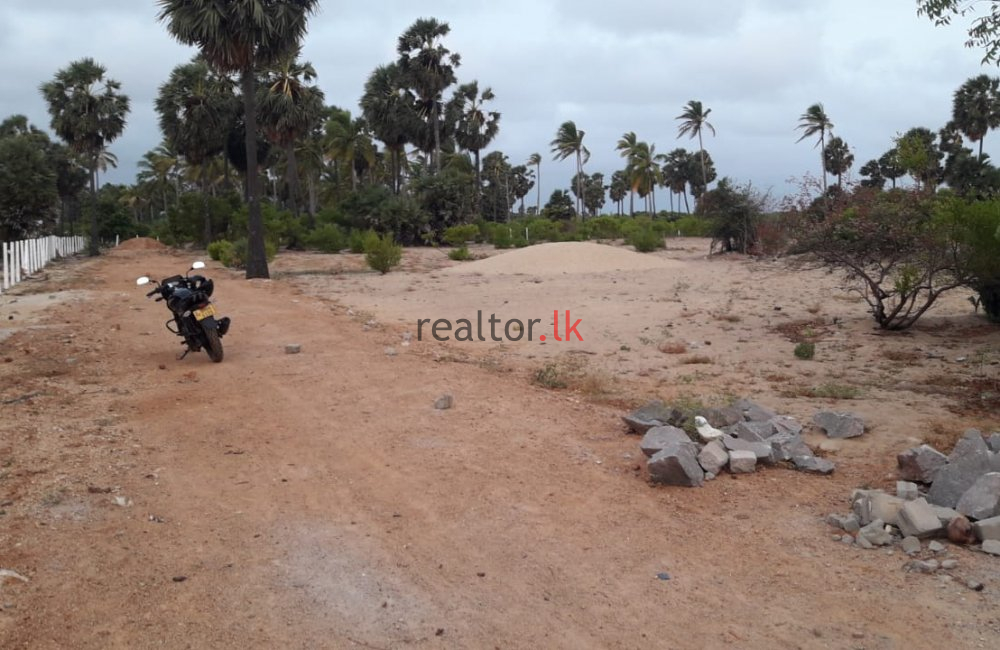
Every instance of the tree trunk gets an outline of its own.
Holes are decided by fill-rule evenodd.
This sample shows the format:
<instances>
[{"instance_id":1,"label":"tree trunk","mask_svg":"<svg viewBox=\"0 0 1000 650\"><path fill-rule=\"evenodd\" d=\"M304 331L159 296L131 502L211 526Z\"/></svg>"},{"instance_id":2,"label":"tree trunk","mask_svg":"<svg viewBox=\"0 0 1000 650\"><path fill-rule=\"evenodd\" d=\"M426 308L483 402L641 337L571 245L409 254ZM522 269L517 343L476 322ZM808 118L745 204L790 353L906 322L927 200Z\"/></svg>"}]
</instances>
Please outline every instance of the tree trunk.
<instances>
[{"instance_id":1,"label":"tree trunk","mask_svg":"<svg viewBox=\"0 0 1000 650\"><path fill-rule=\"evenodd\" d=\"M704 151L702 141L702 136L701 131L699 126L698 134L699 140L700 159L703 175L703 184L707 191L707 171L705 162Z\"/></svg>"},{"instance_id":2,"label":"tree trunk","mask_svg":"<svg viewBox=\"0 0 1000 650\"><path fill-rule=\"evenodd\" d=\"M687 193L686 191L682 191L683 196L684 198L685 206L687 214L691 213L689 204L688 199Z\"/></svg>"},{"instance_id":3,"label":"tree trunk","mask_svg":"<svg viewBox=\"0 0 1000 650\"><path fill-rule=\"evenodd\" d=\"M481 200L482 198L481 170L480 152L477 148L474 152L475 164L475 181L476 185L475 204L476 213L478 218L482 218ZM523 196L522 198L522 206L523 204Z\"/></svg>"},{"instance_id":4,"label":"tree trunk","mask_svg":"<svg viewBox=\"0 0 1000 650\"><path fill-rule=\"evenodd\" d=\"M582 156L579 150L577 152L577 187L578 219L582 221L583 220L585 205L583 199L583 191Z\"/></svg>"},{"instance_id":5,"label":"tree trunk","mask_svg":"<svg viewBox=\"0 0 1000 650\"><path fill-rule=\"evenodd\" d=\"M97 173L97 163L96 158L92 162L90 173L91 205L92 209L90 224L89 256L95 256L99 255L99 234L98 209L96 181Z\"/></svg>"},{"instance_id":6,"label":"tree trunk","mask_svg":"<svg viewBox=\"0 0 1000 650\"><path fill-rule=\"evenodd\" d=\"M983 156L983 146L984 136L981 136L979 140L979 153L978 157L980 161L982 160Z\"/></svg>"},{"instance_id":7,"label":"tree trunk","mask_svg":"<svg viewBox=\"0 0 1000 650\"><path fill-rule=\"evenodd\" d=\"M434 107L432 111L433 126L434 144L433 160L435 172L439 173L441 169L440 153L440 139L439 104L436 98L434 102Z\"/></svg>"},{"instance_id":8,"label":"tree trunk","mask_svg":"<svg viewBox=\"0 0 1000 650\"><path fill-rule=\"evenodd\" d=\"M541 212L541 203L540 205L541 188L540 163L536 165L537 174L537 182L538 184L536 192L536 216L540 216Z\"/></svg>"},{"instance_id":9,"label":"tree trunk","mask_svg":"<svg viewBox=\"0 0 1000 650\"><path fill-rule=\"evenodd\" d=\"M294 217L299 217L298 193L299 195L299 183L297 161L295 150L295 145L294 140L286 144L286 177L285 181L288 189L290 207Z\"/></svg>"},{"instance_id":10,"label":"tree trunk","mask_svg":"<svg viewBox=\"0 0 1000 650\"><path fill-rule=\"evenodd\" d=\"M307 226L310 230L315 229L315 216L317 212L317 202L316 179L314 173L310 173L308 177L308 184L309 204Z\"/></svg>"},{"instance_id":11,"label":"tree trunk","mask_svg":"<svg viewBox=\"0 0 1000 650\"><path fill-rule=\"evenodd\" d=\"M243 71L241 82L244 102L246 133L245 143L247 158L247 192L249 201L248 228L248 253L246 263L246 279L269 278L259 193L257 149L256 79L253 67L251 66Z\"/></svg>"},{"instance_id":12,"label":"tree trunk","mask_svg":"<svg viewBox=\"0 0 1000 650\"><path fill-rule=\"evenodd\" d=\"M200 181L202 194L203 214L203 237L206 248L212 242L212 235L211 218L208 195L206 191L207 181L207 165L202 163L200 175Z\"/></svg>"},{"instance_id":13,"label":"tree trunk","mask_svg":"<svg viewBox=\"0 0 1000 650\"><path fill-rule=\"evenodd\" d=\"M630 198L630 218L634 218L634 190L629 189L631 190L629 194Z\"/></svg>"}]
</instances>

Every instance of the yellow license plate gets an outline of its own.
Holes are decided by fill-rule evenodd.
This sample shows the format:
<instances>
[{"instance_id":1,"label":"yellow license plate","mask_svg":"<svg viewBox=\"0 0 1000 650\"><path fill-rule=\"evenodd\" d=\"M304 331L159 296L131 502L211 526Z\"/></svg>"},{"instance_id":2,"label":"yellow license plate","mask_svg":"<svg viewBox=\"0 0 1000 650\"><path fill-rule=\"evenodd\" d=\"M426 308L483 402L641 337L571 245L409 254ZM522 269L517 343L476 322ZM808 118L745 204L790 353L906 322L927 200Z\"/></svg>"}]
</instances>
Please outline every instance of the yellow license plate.
<instances>
[{"instance_id":1,"label":"yellow license plate","mask_svg":"<svg viewBox=\"0 0 1000 650\"><path fill-rule=\"evenodd\" d=\"M214 305L211 304L202 309L193 310L193 314L196 320L200 321L211 316L216 316L216 311Z\"/></svg>"}]
</instances>

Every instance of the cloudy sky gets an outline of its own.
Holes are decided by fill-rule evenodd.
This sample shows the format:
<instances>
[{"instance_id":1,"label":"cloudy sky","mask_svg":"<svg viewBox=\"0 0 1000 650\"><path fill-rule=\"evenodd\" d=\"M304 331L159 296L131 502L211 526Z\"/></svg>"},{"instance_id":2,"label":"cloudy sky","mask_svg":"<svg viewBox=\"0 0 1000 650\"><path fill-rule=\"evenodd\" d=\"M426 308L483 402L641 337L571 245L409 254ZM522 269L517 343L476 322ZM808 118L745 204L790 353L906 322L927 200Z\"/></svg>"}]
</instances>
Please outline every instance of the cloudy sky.
<instances>
[{"instance_id":1,"label":"cloudy sky","mask_svg":"<svg viewBox=\"0 0 1000 650\"><path fill-rule=\"evenodd\" d=\"M964 23L942 28L915 14L915 0L708 0L701 2L654 2L650 0L447 0L350 2L325 0L310 24L303 55L315 64L327 101L355 111L367 75L378 65L394 60L397 37L418 17L434 17L452 26L445 45L462 56L459 82L476 81L495 90L495 109L502 113L500 133L494 145L517 164L534 152L542 153L542 200L554 189L568 187L573 161L553 162L549 145L560 123L570 119L586 132L585 143L593 154L586 171L609 174L623 165L613 147L623 132L632 131L662 152L697 144L677 138L677 117L686 101L696 98L712 109L710 120L718 134L705 142L721 174L782 195L790 190L787 179L818 170L820 156L811 142L796 143L798 117L813 102L822 102L835 125L834 133L848 141L856 156L855 170L890 147L893 135L917 125L936 130L950 118L952 92L969 76L997 70L980 65L980 52L964 49ZM156 18L156 0L4 0L0 5L0 117L23 112L38 126L48 128L49 119L37 89L63 65L87 55L103 63L133 101L126 134L112 145L121 165L108 176L114 182L132 182L137 159L161 140L152 105L157 89L173 68L195 52L172 41ZM1000 152L1000 135L986 138L986 151Z\"/></svg>"}]
</instances>

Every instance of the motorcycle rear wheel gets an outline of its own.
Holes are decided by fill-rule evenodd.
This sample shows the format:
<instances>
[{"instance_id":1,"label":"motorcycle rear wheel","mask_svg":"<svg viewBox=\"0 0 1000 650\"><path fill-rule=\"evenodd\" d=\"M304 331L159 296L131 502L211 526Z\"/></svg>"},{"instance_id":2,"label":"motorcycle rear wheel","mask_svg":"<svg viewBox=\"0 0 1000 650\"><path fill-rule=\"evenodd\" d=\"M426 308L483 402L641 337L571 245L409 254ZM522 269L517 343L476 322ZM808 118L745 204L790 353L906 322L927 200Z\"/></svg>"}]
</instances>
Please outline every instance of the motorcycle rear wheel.
<instances>
[{"instance_id":1,"label":"motorcycle rear wheel","mask_svg":"<svg viewBox=\"0 0 1000 650\"><path fill-rule=\"evenodd\" d=\"M204 332L206 342L205 351L213 362L218 363L222 361L224 354L222 342L217 329L205 329Z\"/></svg>"}]
</instances>

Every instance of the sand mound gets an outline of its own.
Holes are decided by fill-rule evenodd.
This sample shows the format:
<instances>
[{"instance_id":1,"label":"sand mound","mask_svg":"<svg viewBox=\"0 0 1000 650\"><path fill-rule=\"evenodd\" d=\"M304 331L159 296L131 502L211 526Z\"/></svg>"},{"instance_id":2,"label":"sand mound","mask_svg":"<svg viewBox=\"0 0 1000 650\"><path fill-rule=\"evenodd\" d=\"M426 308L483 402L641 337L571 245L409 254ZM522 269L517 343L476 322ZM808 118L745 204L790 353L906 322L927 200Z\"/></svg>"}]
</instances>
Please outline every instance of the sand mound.
<instances>
[{"instance_id":1,"label":"sand mound","mask_svg":"<svg viewBox=\"0 0 1000 650\"><path fill-rule=\"evenodd\" d=\"M485 259L448 268L442 273L457 274L539 274L592 273L672 268L679 268L683 263L650 254L639 253L623 248L588 242L561 242L536 245L499 254Z\"/></svg>"},{"instance_id":2,"label":"sand mound","mask_svg":"<svg viewBox=\"0 0 1000 650\"><path fill-rule=\"evenodd\" d=\"M124 240L119 244L118 249L125 250L166 250L168 247L154 239L142 237L137 237L132 239Z\"/></svg>"}]
</instances>

